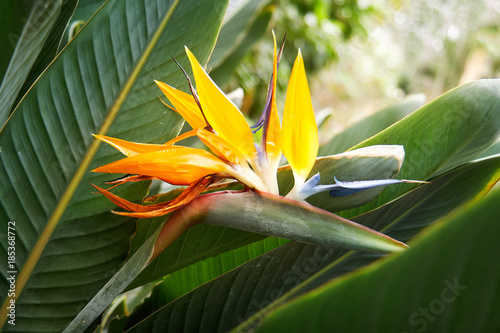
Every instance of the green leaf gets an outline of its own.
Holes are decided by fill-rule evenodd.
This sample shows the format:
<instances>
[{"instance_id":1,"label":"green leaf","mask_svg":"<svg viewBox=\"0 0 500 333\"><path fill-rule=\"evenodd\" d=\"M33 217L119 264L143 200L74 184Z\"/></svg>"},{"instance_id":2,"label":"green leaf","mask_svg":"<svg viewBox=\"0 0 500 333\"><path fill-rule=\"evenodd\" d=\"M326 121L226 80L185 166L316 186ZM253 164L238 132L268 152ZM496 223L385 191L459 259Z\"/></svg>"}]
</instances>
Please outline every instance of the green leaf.
<instances>
[{"instance_id":1,"label":"green leaf","mask_svg":"<svg viewBox=\"0 0 500 333\"><path fill-rule=\"evenodd\" d=\"M62 4L62 0L52 0L50 1L41 1L35 2L33 9L25 25L14 52L11 61L0 86L0 128L2 128L10 114L13 105L27 77L55 23L56 23Z\"/></svg>"},{"instance_id":2,"label":"green leaf","mask_svg":"<svg viewBox=\"0 0 500 333\"><path fill-rule=\"evenodd\" d=\"M235 248L260 240L265 236L233 229L207 225L198 225L191 228L171 245L155 259L152 265L148 266L132 284L129 288L133 288L160 278L196 262ZM395 176L402 162L403 154L401 147L393 146L384 146L380 147L373 147L318 159L317 163L313 169L313 173L321 170L322 183L331 182L335 176L348 180L357 179L390 178ZM327 194L319 194L310 198L310 202L322 208L336 209L349 207L365 203L380 193L381 189L373 189L368 191L340 198L332 198ZM141 220L138 224L138 229L133 241L133 248L146 239L154 229L169 219L166 217L152 220L152 222ZM290 190L293 185L293 177L289 167L285 166L278 172L278 180L282 189ZM172 193L158 198L158 201L165 201L171 198ZM222 190L230 189L221 186Z\"/></svg>"},{"instance_id":3,"label":"green leaf","mask_svg":"<svg viewBox=\"0 0 500 333\"><path fill-rule=\"evenodd\" d=\"M206 260L198 262L181 270L175 272L165 277L163 280L155 289L159 289L157 293L161 300L156 300L162 302L162 304L167 304L188 292L205 283L239 266L256 257L264 254L290 241L273 237L269 237L260 241L226 252L222 253L218 256L209 258Z\"/></svg>"},{"instance_id":4,"label":"green leaf","mask_svg":"<svg viewBox=\"0 0 500 333\"><path fill-rule=\"evenodd\" d=\"M478 156L476 157L478 158L482 158L489 157L495 155L500 154L500 141L498 141L489 148Z\"/></svg>"},{"instance_id":5,"label":"green leaf","mask_svg":"<svg viewBox=\"0 0 500 333\"><path fill-rule=\"evenodd\" d=\"M419 188L411 192L394 202L383 206L373 211L354 218L357 222L383 232L394 238L407 242L415 235L430 223L444 216L465 203L478 201L497 183L500 178L500 156L467 165L437 178L428 185ZM341 252L329 259L331 263L302 283L264 309L260 309L259 314L247 322L245 326L251 326L261 319L263 314L270 312L280 304L284 303L297 296L321 286L325 282L365 266L382 257L382 255L353 251L341 257Z\"/></svg>"},{"instance_id":6,"label":"green leaf","mask_svg":"<svg viewBox=\"0 0 500 333\"><path fill-rule=\"evenodd\" d=\"M111 147L100 147L90 134L99 133L142 142L163 142L177 135L182 122L178 115L164 106L158 98L161 94L152 79L166 80L177 88L186 80L170 57L174 56L185 65L188 61L184 55L184 44L188 45L201 62L206 62L214 44L227 3L218 1L199 3L195 1L110 1L105 4L47 69L27 94L0 133L0 221L16 221L16 307L17 311L16 326L5 326L4 331L41 332L61 331L122 265L134 230L134 220L110 215L109 211L113 206L106 198L94 194L89 183L101 184L110 177L88 173L90 169L120 157ZM6 320L9 284L4 273L0 282L0 293L3 304L1 320ZM148 184L137 184L122 190L122 194L131 194L131 198L140 199L146 194ZM6 238L2 238L0 252L6 257L7 247ZM7 271L5 261L1 271Z\"/></svg>"},{"instance_id":7,"label":"green leaf","mask_svg":"<svg viewBox=\"0 0 500 333\"><path fill-rule=\"evenodd\" d=\"M77 6L69 24L68 28L65 32L63 37L62 44L64 46L69 43L72 37L74 37L75 33L78 32L78 26L87 22L99 9L107 0L79 0Z\"/></svg>"},{"instance_id":8,"label":"green leaf","mask_svg":"<svg viewBox=\"0 0 500 333\"><path fill-rule=\"evenodd\" d=\"M221 27L221 31L212 55L213 55L208 64L208 68L214 68L220 65L233 53L240 47L242 46L242 40L248 36L248 32L254 21L259 15L267 1L265 0L232 0L229 4L228 8Z\"/></svg>"},{"instance_id":9,"label":"green leaf","mask_svg":"<svg viewBox=\"0 0 500 333\"><path fill-rule=\"evenodd\" d=\"M422 95L413 95L398 103L383 109L355 123L336 135L326 143L319 148L318 156L326 156L341 153L352 147L362 141L380 132L422 106L425 102L425 97Z\"/></svg>"},{"instance_id":10,"label":"green leaf","mask_svg":"<svg viewBox=\"0 0 500 333\"><path fill-rule=\"evenodd\" d=\"M216 67L211 72L211 78L221 86L228 81L245 56L266 32L273 13L273 7L269 6L263 10L261 9L257 17L252 18L245 30L237 40L232 41L232 46L231 48L225 43L218 44L218 48L225 48L229 50L224 53L224 61L218 62ZM222 33L227 32L228 35L236 30L234 26L240 26L242 22L246 22L249 20L242 18L256 12L249 12L255 5L262 4L262 1L258 1L252 0L236 15L231 19L223 29ZM217 48L213 51L218 51Z\"/></svg>"},{"instance_id":11,"label":"green leaf","mask_svg":"<svg viewBox=\"0 0 500 333\"><path fill-rule=\"evenodd\" d=\"M40 75L54 59L59 52L61 51L66 44L63 40L63 36L78 3L78 0L62 0L62 5L58 16L46 40L40 53L32 67L29 74L24 83L22 88L17 97L14 105L17 105L21 99L30 87Z\"/></svg>"},{"instance_id":12,"label":"green leaf","mask_svg":"<svg viewBox=\"0 0 500 333\"><path fill-rule=\"evenodd\" d=\"M127 332L161 332L167 328L179 331L227 331L242 323L238 328L244 330L250 330L265 315L272 312L276 307L303 293L317 288L332 279L377 259L380 255L354 252L345 257L347 251L336 248L327 248L295 242L290 242L277 249L257 258L198 288L162 308ZM500 157L471 164L434 179L431 183L414 190L396 201L357 218L358 222L367 224L378 229L390 224L389 231L392 236L399 236L404 240L409 239L428 224L443 216L464 203L477 200L485 194L485 190L492 186L499 178ZM244 321L253 314L250 320Z\"/></svg>"},{"instance_id":13,"label":"green leaf","mask_svg":"<svg viewBox=\"0 0 500 333\"><path fill-rule=\"evenodd\" d=\"M500 318L496 315L500 310L500 298L496 297L500 279L500 269L491 263L496 262L498 254L498 236L500 229L498 218L500 211L500 191L473 206L467 206L443 219L420 235L408 251L387 258L343 278L337 279L299 297L270 314L258 328L257 332L274 332L278 330L290 332L330 332L334 330L345 332L396 332L405 331L448 332L492 332L500 330ZM370 314L359 317L360 313Z\"/></svg>"},{"instance_id":14,"label":"green leaf","mask_svg":"<svg viewBox=\"0 0 500 333\"><path fill-rule=\"evenodd\" d=\"M197 225L181 235L175 242L166 249L149 265L140 274L131 284L126 290L129 290L160 278L194 263L233 249L261 240L266 236L234 229L208 225Z\"/></svg>"},{"instance_id":15,"label":"green leaf","mask_svg":"<svg viewBox=\"0 0 500 333\"><path fill-rule=\"evenodd\" d=\"M470 161L496 141L500 133L500 80L480 80L456 88L444 94L380 133L362 142L353 148L358 148L382 144L394 144L403 145L406 153L399 177L406 179L424 180ZM380 194L377 198L367 205L340 214L348 218L370 210L394 199L411 189L413 185L403 184L389 187Z\"/></svg>"},{"instance_id":16,"label":"green leaf","mask_svg":"<svg viewBox=\"0 0 500 333\"><path fill-rule=\"evenodd\" d=\"M0 20L0 45L4 46L0 55L0 78L3 78L7 69L12 56L25 24L29 16L33 6L33 2L23 1L18 1L2 0L0 3L0 13L2 13L2 20Z\"/></svg>"},{"instance_id":17,"label":"green leaf","mask_svg":"<svg viewBox=\"0 0 500 333\"><path fill-rule=\"evenodd\" d=\"M148 262L152 254L156 235L159 231L158 229L155 235L154 233L141 247L98 292L93 298L78 314L73 320L63 331L69 333L83 332L109 305L139 273Z\"/></svg>"},{"instance_id":18,"label":"green leaf","mask_svg":"<svg viewBox=\"0 0 500 333\"><path fill-rule=\"evenodd\" d=\"M153 289L149 298L146 299L141 307L136 309L130 316L128 325L129 327L145 318L163 306L180 297L195 288L229 271L242 264L279 246L289 241L272 237L269 237L265 239L216 256L203 261L199 261L192 265L171 274L162 279ZM140 291L143 287L135 289Z\"/></svg>"}]
</instances>

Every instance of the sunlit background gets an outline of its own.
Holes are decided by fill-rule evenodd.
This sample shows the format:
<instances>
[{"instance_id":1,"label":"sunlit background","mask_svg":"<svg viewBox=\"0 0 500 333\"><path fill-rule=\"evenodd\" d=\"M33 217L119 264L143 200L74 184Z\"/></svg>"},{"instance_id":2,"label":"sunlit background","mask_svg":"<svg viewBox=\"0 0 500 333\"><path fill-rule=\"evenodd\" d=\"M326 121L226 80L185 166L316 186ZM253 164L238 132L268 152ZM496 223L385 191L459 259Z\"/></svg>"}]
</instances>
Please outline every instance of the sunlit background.
<instances>
[{"instance_id":1,"label":"sunlit background","mask_svg":"<svg viewBox=\"0 0 500 333\"><path fill-rule=\"evenodd\" d=\"M269 31L274 28L279 43L286 30L288 35L279 75L281 107L290 70L297 48L301 49L305 59L316 113L331 114L323 134L327 136L379 109L403 99L412 94L423 94L428 101L456 86L476 79L500 77L500 0L469 1L463 0L436 1L430 0L407 1L389 0L369 1L363 0L309 1L289 0L281 0L268 3L262 7L260 15L271 13L266 33L246 56L226 86L227 91L241 86L246 94L242 109L252 117L262 109L268 77L272 67L272 40Z\"/></svg>"}]
</instances>

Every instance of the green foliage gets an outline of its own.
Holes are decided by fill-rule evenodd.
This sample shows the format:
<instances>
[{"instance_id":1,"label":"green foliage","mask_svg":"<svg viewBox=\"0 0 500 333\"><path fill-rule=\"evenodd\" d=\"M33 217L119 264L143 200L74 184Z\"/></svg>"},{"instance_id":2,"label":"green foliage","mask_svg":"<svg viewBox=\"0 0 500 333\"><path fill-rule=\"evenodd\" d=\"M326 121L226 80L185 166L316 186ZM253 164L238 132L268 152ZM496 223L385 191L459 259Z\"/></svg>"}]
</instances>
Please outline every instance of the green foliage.
<instances>
[{"instance_id":1,"label":"green foliage","mask_svg":"<svg viewBox=\"0 0 500 333\"><path fill-rule=\"evenodd\" d=\"M229 82L240 62L257 59L247 52L264 36L274 14L279 40L286 26L289 41L280 70L295 56L297 47L301 47L309 69L313 72L335 57L335 42L363 33L363 16L376 14L374 7L363 7L358 1L306 1L282 0L274 4L261 0L232 1L225 20L227 1L86 0L37 3L1 1L0 38L11 47L0 56L0 121L0 219L2 223L0 257L9 258L8 225L15 225L15 267L2 260L0 286L2 332L113 332L312 331L397 331L462 332L499 330L498 270L496 263L500 191L495 191L482 199L500 178L499 138L500 130L500 80L482 80L458 87L424 105L421 99L408 100L382 110L342 131L323 145L311 175L320 172L322 184L331 184L335 176L342 181L393 178L428 180L426 185L405 184L373 189L333 199L327 193L315 194L305 204L264 193L244 192L238 183L224 183L176 213L152 219L126 218L109 212L116 207L103 196L96 195L89 183L102 184L110 178L88 171L120 157L111 147L100 147L91 134L108 135L137 142L162 143L178 135L184 121L163 104L153 78L187 91L186 79L171 57L188 70L184 44L210 69L217 82ZM193 225L156 258L151 258L160 231L178 221ZM147 195L150 181L120 187L116 194L138 203ZM283 195L294 186L290 166L281 166L277 177ZM156 203L178 197L180 189L156 196ZM411 248L388 256L379 251L403 249L397 241L408 242ZM10 300L15 299L15 325L8 324ZM8 271L16 271L15 297L11 297L12 287ZM264 79L253 77L265 87L271 74L267 71ZM432 320L420 311L423 307L431 312ZM265 68L260 58L254 64Z\"/></svg>"},{"instance_id":2,"label":"green foliage","mask_svg":"<svg viewBox=\"0 0 500 333\"><path fill-rule=\"evenodd\" d=\"M203 6L184 1L167 4L162 1L108 1L47 69L20 103L0 134L1 221L15 221L16 227L17 310L18 316L16 326L6 325L4 330L60 332L123 264L135 226L135 220L113 216L108 211L112 207L107 200L92 193L89 183L102 183L105 178L87 171L105 162L119 157L107 147L98 150L91 133L98 133L126 137L136 131L142 133L139 140L150 142L168 140L177 134L182 123L176 114L165 109L152 78L165 79L168 75L173 86L185 82L184 77L170 57L183 53L184 44L189 44L202 61L206 61L215 41L225 7L224 3L214 2L209 16ZM143 197L147 190L147 184L138 184L123 190L137 200ZM5 309L9 285L4 274L1 283L1 299ZM7 238L2 236L1 256L7 255ZM184 25L189 25L189 36L184 29ZM8 271L4 260L2 272Z\"/></svg>"},{"instance_id":3,"label":"green foliage","mask_svg":"<svg viewBox=\"0 0 500 333\"><path fill-rule=\"evenodd\" d=\"M247 330L257 324L264 317L273 314L278 306L286 304L300 295L317 295L316 289L322 286L328 281L369 264L382 256L363 252L349 252L343 249L324 247L296 242L290 242L239 267L232 265L235 269L196 289L176 300L158 309L158 299L167 295L162 292L163 286L153 291L151 298L146 304L149 313L159 310L132 328L129 332L162 332L168 327L176 327L176 331L227 331L239 324L238 329ZM467 202L473 202L483 195L482 190L497 181L499 176L500 158L496 157L480 162L470 164L435 179L428 185L419 188L396 201L357 218L356 221L375 228L405 241L410 239L430 223L445 216L451 211ZM230 264L232 256L237 257L241 249L218 256L208 263L210 269L216 269L220 263ZM311 310L305 310L308 314L299 318L306 322ZM199 318L194 322L190 322L187 318ZM328 321L331 316L325 315L324 320ZM297 329L304 332L303 327L299 325Z\"/></svg>"},{"instance_id":4,"label":"green foliage","mask_svg":"<svg viewBox=\"0 0 500 333\"><path fill-rule=\"evenodd\" d=\"M500 309L500 300L496 293L499 275L499 269L488 264L495 261L498 248L497 237L500 230L500 223L494 223L499 213L500 191L474 206L466 206L444 218L427 230L411 243L412 248L402 254L387 258L345 277L329 282L276 310L265 319L257 331L262 332L275 332L279 330L290 332L330 332L335 329L345 332L366 332L412 330L425 330L429 332L490 332L497 331L500 326L500 319L495 315ZM359 313L369 313L377 308L376 320L370 316L359 316Z\"/></svg>"}]
</instances>

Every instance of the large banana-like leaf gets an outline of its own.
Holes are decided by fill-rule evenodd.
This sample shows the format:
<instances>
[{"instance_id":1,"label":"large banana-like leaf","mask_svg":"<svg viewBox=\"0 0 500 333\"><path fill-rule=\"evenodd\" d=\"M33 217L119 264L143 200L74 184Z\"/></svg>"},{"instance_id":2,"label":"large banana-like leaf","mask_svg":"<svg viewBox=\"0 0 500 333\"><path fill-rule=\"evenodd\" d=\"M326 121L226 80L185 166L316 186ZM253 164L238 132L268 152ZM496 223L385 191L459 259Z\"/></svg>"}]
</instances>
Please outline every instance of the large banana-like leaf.
<instances>
[{"instance_id":1,"label":"large banana-like leaf","mask_svg":"<svg viewBox=\"0 0 500 333\"><path fill-rule=\"evenodd\" d=\"M158 0L114 1L106 3L48 68L20 103L0 134L0 220L16 222L16 326L6 325L3 330L43 332L61 331L122 264L129 246L128 242L134 231L134 220L119 218L107 212L112 207L105 198L93 194L89 182L101 183L106 177L88 173L89 169L119 157L110 147L99 148L91 133L107 134L142 142L162 142L175 136L182 124L180 117L163 106L153 79L165 80L176 87L185 82L183 75L171 59L172 55L185 65L184 44L188 45L200 60L206 62L214 44L227 3L222 1L162 1ZM6 263L2 263L1 298L3 303L1 320L5 321L9 303ZM140 184L123 190L139 200L145 193L148 184ZM5 236L2 240L1 254L6 256L7 245Z\"/></svg>"},{"instance_id":2,"label":"large banana-like leaf","mask_svg":"<svg viewBox=\"0 0 500 333\"><path fill-rule=\"evenodd\" d=\"M397 201L383 206L378 209L355 218L357 222L366 224L376 229L381 228L384 224L383 220L388 220L392 223L382 229L384 233L407 242L416 234L430 223L446 215L463 204L469 202L475 202L482 198L487 192L500 178L500 157L496 157L465 166L437 178L428 186L420 188L409 193ZM260 309L259 314L248 320L245 326L252 326L261 319L262 315L272 311L280 304L284 303L297 296L321 286L323 283L360 268L380 258L379 254L369 254L354 251L342 256L337 254L327 261L331 262L320 271L309 278L303 283L281 297L264 309Z\"/></svg>"},{"instance_id":3,"label":"large banana-like leaf","mask_svg":"<svg viewBox=\"0 0 500 333\"><path fill-rule=\"evenodd\" d=\"M242 46L241 42L247 36L249 28L262 10L262 7L269 1L265 0L233 0L230 1L226 15L222 24L221 31L217 44L215 47L213 52L214 58L209 60L208 67L212 68L218 67L221 63L225 62L228 56Z\"/></svg>"},{"instance_id":4,"label":"large banana-like leaf","mask_svg":"<svg viewBox=\"0 0 500 333\"><path fill-rule=\"evenodd\" d=\"M444 218L423 233L413 242L410 250L378 262L343 278L337 279L299 297L272 312L263 321L256 332L274 332L278 330L289 332L331 332L335 330L347 332L497 332L500 328L500 300L498 296L500 273L497 265L499 248L498 239L500 228L498 217L500 213L500 191L496 192L474 205L467 205Z\"/></svg>"},{"instance_id":5,"label":"large banana-like leaf","mask_svg":"<svg viewBox=\"0 0 500 333\"><path fill-rule=\"evenodd\" d=\"M330 280L379 258L379 255L353 252L346 256L347 251L294 242L290 242L231 271L235 257L225 254L213 259L211 266L198 264L183 273L202 274L197 268L203 267L203 274L216 278L217 267L224 265L229 272L208 283L203 285L175 301L159 309L158 304L172 293L176 293L175 287L184 290L183 279L191 279L179 272L164 280L170 286L162 286L155 289L151 298L146 302L147 312L152 314L127 332L161 332L167 327L182 332L194 330L205 331L227 331L241 324L238 328L243 331L251 330L264 316L270 313L278 306L287 302L301 294L319 287ZM499 179L500 156L460 168L433 180L429 185L416 189L398 200L357 218L357 222L363 222L377 229L391 223L387 229L393 236L397 235L409 239L428 224L443 216L464 203L477 201ZM199 318L194 323L186 318Z\"/></svg>"},{"instance_id":6,"label":"large banana-like leaf","mask_svg":"<svg viewBox=\"0 0 500 333\"><path fill-rule=\"evenodd\" d=\"M30 71L28 76L25 81L21 90L18 95L14 106L18 104L20 100L41 74L54 59L58 53L62 50L67 43L64 40L64 34L71 18L79 1L77 0L62 0L62 4L56 22L55 22L45 43Z\"/></svg>"},{"instance_id":7,"label":"large banana-like leaf","mask_svg":"<svg viewBox=\"0 0 500 333\"><path fill-rule=\"evenodd\" d=\"M0 44L5 46L0 54L0 78L3 78L9 65L11 58L26 22L32 10L33 3L22 1L11 1L5 0L0 2L0 13L7 13L10 15L3 15L0 21Z\"/></svg>"},{"instance_id":8,"label":"large banana-like leaf","mask_svg":"<svg viewBox=\"0 0 500 333\"><path fill-rule=\"evenodd\" d=\"M84 332L91 324L109 305L116 296L123 291L123 290L142 269L147 263L151 256L155 240L158 235L152 234L141 247L118 271L99 291L93 298L78 314L69 325L65 328L64 333L71 333Z\"/></svg>"},{"instance_id":9,"label":"large banana-like leaf","mask_svg":"<svg viewBox=\"0 0 500 333\"><path fill-rule=\"evenodd\" d=\"M214 52L223 52L224 60L217 63L209 63L210 66L215 66L211 72L211 76L220 86L228 81L233 73L244 57L261 38L266 32L273 13L274 6L270 6L262 8L266 1L258 0L250 0L226 23L221 32L221 37L227 41L231 38L234 38L231 45L225 44L218 44ZM244 31L239 36L235 36L233 32L237 32L244 27ZM252 16L250 20L242 20L242 17ZM242 23L247 23L245 27ZM250 25L246 22L250 21Z\"/></svg>"},{"instance_id":10,"label":"large banana-like leaf","mask_svg":"<svg viewBox=\"0 0 500 333\"><path fill-rule=\"evenodd\" d=\"M161 283L156 286L154 292L155 296L154 300L155 304L167 304L199 286L239 266L256 257L264 254L290 241L274 237L269 237L253 243L221 254L196 263L166 276Z\"/></svg>"},{"instance_id":11,"label":"large banana-like leaf","mask_svg":"<svg viewBox=\"0 0 500 333\"><path fill-rule=\"evenodd\" d=\"M477 158L483 158L498 154L500 154L500 140L499 140L489 148L478 156Z\"/></svg>"},{"instance_id":12,"label":"large banana-like leaf","mask_svg":"<svg viewBox=\"0 0 500 333\"><path fill-rule=\"evenodd\" d=\"M0 87L0 128L2 128L10 114L13 105L39 54L42 49L44 44L57 20L62 6L62 0L51 0L53 1L35 2L32 11L18 40L15 50Z\"/></svg>"},{"instance_id":13,"label":"large banana-like leaf","mask_svg":"<svg viewBox=\"0 0 500 333\"><path fill-rule=\"evenodd\" d=\"M403 145L406 153L405 160L399 176L406 179L415 179L424 180L470 161L496 141L500 134L500 80L495 79L472 82L456 88L437 98L385 130L357 145L352 149L381 144L396 144ZM413 186L404 184L392 186L383 191L377 198L367 205L340 214L349 218L377 207L396 198Z\"/></svg>"},{"instance_id":14,"label":"large banana-like leaf","mask_svg":"<svg viewBox=\"0 0 500 333\"><path fill-rule=\"evenodd\" d=\"M68 28L65 32L63 37L62 44L64 46L68 43L82 25L90 19L107 0L78 0L78 4L70 21Z\"/></svg>"}]
</instances>

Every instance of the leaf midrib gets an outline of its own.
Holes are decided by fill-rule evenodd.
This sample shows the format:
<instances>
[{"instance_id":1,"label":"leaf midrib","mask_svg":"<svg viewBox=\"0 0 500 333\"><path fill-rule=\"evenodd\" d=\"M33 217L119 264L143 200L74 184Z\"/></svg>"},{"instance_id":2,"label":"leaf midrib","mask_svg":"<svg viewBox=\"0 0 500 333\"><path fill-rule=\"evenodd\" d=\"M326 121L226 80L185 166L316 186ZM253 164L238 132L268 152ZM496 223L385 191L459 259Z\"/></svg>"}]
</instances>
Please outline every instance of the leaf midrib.
<instances>
[{"instance_id":1,"label":"leaf midrib","mask_svg":"<svg viewBox=\"0 0 500 333\"><path fill-rule=\"evenodd\" d=\"M95 139L87 152L55 209L18 276L16 283L16 292L15 297L11 298L7 297L0 311L0 329L4 325L7 318L8 306L11 299L17 300L28 280L50 238L77 188L86 172L101 143ZM114 104L110 110L98 134L105 135L111 126L126 98L158 40L181 0L175 0L172 4L136 65Z\"/></svg>"}]
</instances>

